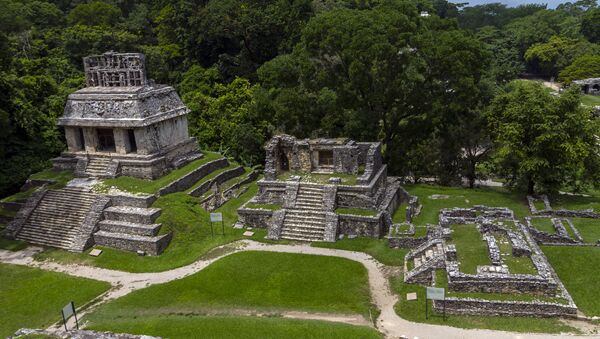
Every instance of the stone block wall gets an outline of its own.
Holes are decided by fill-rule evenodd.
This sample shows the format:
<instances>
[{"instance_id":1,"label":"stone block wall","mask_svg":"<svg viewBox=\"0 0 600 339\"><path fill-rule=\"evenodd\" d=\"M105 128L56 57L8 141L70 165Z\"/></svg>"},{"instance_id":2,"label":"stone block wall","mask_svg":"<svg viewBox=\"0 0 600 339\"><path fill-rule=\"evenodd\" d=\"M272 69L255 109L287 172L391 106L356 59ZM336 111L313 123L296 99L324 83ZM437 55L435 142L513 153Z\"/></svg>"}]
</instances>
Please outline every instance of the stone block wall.
<instances>
[{"instance_id":1,"label":"stone block wall","mask_svg":"<svg viewBox=\"0 0 600 339\"><path fill-rule=\"evenodd\" d=\"M272 217L271 224L268 225L267 234L267 239L275 240L279 240L281 235L282 226L285 218L286 211L285 209L281 209L272 212Z\"/></svg>"},{"instance_id":2,"label":"stone block wall","mask_svg":"<svg viewBox=\"0 0 600 339\"><path fill-rule=\"evenodd\" d=\"M576 316L577 312L577 308L572 304L564 304L544 302L539 301L535 302L515 301L494 301L477 299L455 298L446 298L446 301L433 301L433 308L438 312L442 312L445 306L446 312L452 314L475 315L493 315L528 316L543 317L566 316Z\"/></svg>"},{"instance_id":3,"label":"stone block wall","mask_svg":"<svg viewBox=\"0 0 600 339\"><path fill-rule=\"evenodd\" d=\"M210 180L207 181L202 184L188 194L195 197L201 196L208 191L213 184L220 184L231 179L241 175L244 173L244 168L240 166L229 170L224 171Z\"/></svg>"},{"instance_id":4,"label":"stone block wall","mask_svg":"<svg viewBox=\"0 0 600 339\"><path fill-rule=\"evenodd\" d=\"M45 195L46 195L47 191L46 189L42 189L33 193L27 200L21 209L17 213L13 220L6 226L5 231L5 235L7 238L14 239L19 232L33 211L38 205Z\"/></svg>"},{"instance_id":5,"label":"stone block wall","mask_svg":"<svg viewBox=\"0 0 600 339\"><path fill-rule=\"evenodd\" d=\"M98 195L95 199L90 209L78 230L78 234L74 238L73 243L69 250L77 252L82 252L94 245L93 233L97 230L97 223L103 219L103 210L111 204L111 198L103 195Z\"/></svg>"},{"instance_id":6,"label":"stone block wall","mask_svg":"<svg viewBox=\"0 0 600 339\"><path fill-rule=\"evenodd\" d=\"M145 208L149 207L156 201L157 197L154 195L138 195L118 194L113 195L109 195L111 202L112 206L127 206Z\"/></svg>"},{"instance_id":7,"label":"stone block wall","mask_svg":"<svg viewBox=\"0 0 600 339\"><path fill-rule=\"evenodd\" d=\"M237 210L239 218L239 222L243 224L248 227L259 228L268 228L272 223L273 211L265 209L252 209L244 207Z\"/></svg>"},{"instance_id":8,"label":"stone block wall","mask_svg":"<svg viewBox=\"0 0 600 339\"><path fill-rule=\"evenodd\" d=\"M142 251L147 254L153 256L161 254L168 245L174 233L170 232L170 233L155 237L143 237L132 235L123 235L119 238L113 237L105 237L98 233L94 234L94 241L101 243L108 246L134 252L138 251Z\"/></svg>"},{"instance_id":9,"label":"stone block wall","mask_svg":"<svg viewBox=\"0 0 600 339\"><path fill-rule=\"evenodd\" d=\"M388 239L388 246L391 248L415 248L427 242L428 238L426 237L416 237L418 238L410 237L392 237Z\"/></svg>"},{"instance_id":10,"label":"stone block wall","mask_svg":"<svg viewBox=\"0 0 600 339\"><path fill-rule=\"evenodd\" d=\"M379 238L388 231L383 229L382 228L383 223L382 216L382 212L375 217L350 215L339 215L338 222L338 234L363 236L368 237Z\"/></svg>"},{"instance_id":11,"label":"stone block wall","mask_svg":"<svg viewBox=\"0 0 600 339\"><path fill-rule=\"evenodd\" d=\"M218 169L229 166L229 161L225 158L209 161L205 164L194 170L182 177L172 182L159 190L159 195L163 195L171 193L184 191L188 189L204 177Z\"/></svg>"}]
</instances>

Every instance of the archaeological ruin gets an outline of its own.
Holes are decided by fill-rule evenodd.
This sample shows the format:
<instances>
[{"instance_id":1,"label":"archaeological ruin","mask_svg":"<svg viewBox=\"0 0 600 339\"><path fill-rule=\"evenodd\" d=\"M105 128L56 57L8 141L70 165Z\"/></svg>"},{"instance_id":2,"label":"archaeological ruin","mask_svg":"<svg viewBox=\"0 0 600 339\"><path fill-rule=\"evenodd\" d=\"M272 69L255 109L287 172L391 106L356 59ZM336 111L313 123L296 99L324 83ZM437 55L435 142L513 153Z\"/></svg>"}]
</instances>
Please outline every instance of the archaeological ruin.
<instances>
[{"instance_id":1,"label":"archaeological ruin","mask_svg":"<svg viewBox=\"0 0 600 339\"><path fill-rule=\"evenodd\" d=\"M198 150L195 139L188 136L187 109L172 86L155 84L146 78L144 55L137 53L108 53L84 58L84 67L86 79L86 87L75 92L68 97L63 116L58 119L58 124L64 128L68 149L53 161L55 168L74 170L77 176L112 177L123 175L148 179L154 179L201 156Z\"/></svg>"},{"instance_id":2,"label":"archaeological ruin","mask_svg":"<svg viewBox=\"0 0 600 339\"><path fill-rule=\"evenodd\" d=\"M582 90L584 94L595 95L600 95L600 78L590 78L586 79L578 80L573 81L573 83L581 87Z\"/></svg>"},{"instance_id":3,"label":"archaeological ruin","mask_svg":"<svg viewBox=\"0 0 600 339\"><path fill-rule=\"evenodd\" d=\"M386 234L391 224L391 215L397 207L401 198L398 178L387 177L387 167L382 162L380 142L357 142L347 139L306 139L300 140L288 135L279 135L272 138L266 147L266 160L263 179L258 181L259 193L237 211L241 222L245 226L268 228L268 239L284 239L308 241L325 241L332 242L341 237L365 236L379 238ZM276 208L264 208L264 206L276 206Z\"/></svg>"},{"instance_id":4,"label":"archaeological ruin","mask_svg":"<svg viewBox=\"0 0 600 339\"><path fill-rule=\"evenodd\" d=\"M67 186L59 189L46 189L45 185L51 183L38 180L35 185L43 185L26 202L6 228L7 237L36 244L60 248L76 252L81 252L93 245L103 245L150 255L160 254L168 245L172 236L172 232L165 232L157 221L162 209L151 207L158 195L129 194L125 192L101 193L92 190L95 179L127 176L145 179L154 179L203 156L198 148L196 140L188 135L187 116L188 110L172 87L155 84L147 78L143 53L108 53L83 58L87 85L69 96L65 106L64 114L57 122L65 131L68 149L57 158L53 159L53 170L71 170L79 179L72 180ZM210 170L229 165L225 160L198 170Z\"/></svg>"}]
</instances>

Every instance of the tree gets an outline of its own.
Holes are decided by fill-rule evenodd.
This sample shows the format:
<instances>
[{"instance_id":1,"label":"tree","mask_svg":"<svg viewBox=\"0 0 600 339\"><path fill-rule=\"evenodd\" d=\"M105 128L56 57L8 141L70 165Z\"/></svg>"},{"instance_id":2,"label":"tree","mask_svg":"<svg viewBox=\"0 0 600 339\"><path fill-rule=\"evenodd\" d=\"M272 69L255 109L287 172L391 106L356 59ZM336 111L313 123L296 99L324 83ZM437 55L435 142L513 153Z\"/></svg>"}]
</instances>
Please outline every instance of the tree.
<instances>
[{"instance_id":1,"label":"tree","mask_svg":"<svg viewBox=\"0 0 600 339\"><path fill-rule=\"evenodd\" d=\"M70 25L102 26L110 26L115 24L121 20L122 16L121 10L117 7L108 3L101 1L94 1L89 3L82 3L78 5L69 12L67 18Z\"/></svg>"},{"instance_id":2,"label":"tree","mask_svg":"<svg viewBox=\"0 0 600 339\"><path fill-rule=\"evenodd\" d=\"M560 80L565 83L569 83L575 80L600 77L600 55L592 56L587 55L578 57L575 61L560 72Z\"/></svg>"},{"instance_id":3,"label":"tree","mask_svg":"<svg viewBox=\"0 0 600 339\"><path fill-rule=\"evenodd\" d=\"M578 40L566 38L559 36L552 36L547 42L535 44L528 49L525 54L525 59L531 66L534 71L550 76L556 76L560 70L571 64L574 59L580 55L600 53L600 46L591 44L584 40Z\"/></svg>"},{"instance_id":4,"label":"tree","mask_svg":"<svg viewBox=\"0 0 600 339\"><path fill-rule=\"evenodd\" d=\"M590 171L598 166L598 146L596 141L597 123L592 120L591 112L580 106L579 89L573 88L565 92L559 97L552 96L539 83L517 80L510 83L504 92L497 95L490 106L487 117L495 148L491 163L496 173L507 180L508 185L512 187L526 187L528 194L533 194L537 191L555 192L565 185L580 182L598 182L598 175Z\"/></svg>"},{"instance_id":5,"label":"tree","mask_svg":"<svg viewBox=\"0 0 600 339\"><path fill-rule=\"evenodd\" d=\"M596 43L600 43L600 8L595 8L587 11L582 20L581 25L581 31L584 36L591 42Z\"/></svg>"}]
</instances>

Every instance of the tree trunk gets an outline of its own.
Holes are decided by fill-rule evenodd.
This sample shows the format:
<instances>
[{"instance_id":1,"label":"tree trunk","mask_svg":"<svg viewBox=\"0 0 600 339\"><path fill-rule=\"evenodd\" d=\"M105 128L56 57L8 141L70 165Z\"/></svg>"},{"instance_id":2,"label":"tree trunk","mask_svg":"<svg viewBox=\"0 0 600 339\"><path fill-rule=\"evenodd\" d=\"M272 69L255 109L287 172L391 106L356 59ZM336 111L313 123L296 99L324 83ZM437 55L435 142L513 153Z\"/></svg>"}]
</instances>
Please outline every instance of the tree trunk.
<instances>
[{"instance_id":1,"label":"tree trunk","mask_svg":"<svg viewBox=\"0 0 600 339\"><path fill-rule=\"evenodd\" d=\"M469 176L468 181L469 179L469 188L472 189L474 188L475 178L475 176Z\"/></svg>"},{"instance_id":2,"label":"tree trunk","mask_svg":"<svg viewBox=\"0 0 600 339\"><path fill-rule=\"evenodd\" d=\"M532 178L529 178L528 181L528 193L529 195L533 195L534 193L534 182Z\"/></svg>"}]
</instances>

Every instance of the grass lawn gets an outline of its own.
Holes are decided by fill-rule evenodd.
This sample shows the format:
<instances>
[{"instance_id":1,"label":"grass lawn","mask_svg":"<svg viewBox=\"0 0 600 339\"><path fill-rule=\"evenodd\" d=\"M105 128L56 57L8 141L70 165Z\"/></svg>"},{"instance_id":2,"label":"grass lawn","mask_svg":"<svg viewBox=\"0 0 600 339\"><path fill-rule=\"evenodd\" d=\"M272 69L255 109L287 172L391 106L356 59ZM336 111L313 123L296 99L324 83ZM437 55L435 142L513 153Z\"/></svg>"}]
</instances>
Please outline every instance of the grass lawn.
<instances>
[{"instance_id":1,"label":"grass lawn","mask_svg":"<svg viewBox=\"0 0 600 339\"><path fill-rule=\"evenodd\" d=\"M504 234L500 234L496 233L498 234L494 234L501 253L501 255L505 253L509 255L501 256L504 262L508 267L510 274L536 274L538 273L530 257L526 256L517 257L512 255L512 246L508 237Z\"/></svg>"},{"instance_id":2,"label":"grass lawn","mask_svg":"<svg viewBox=\"0 0 600 339\"><path fill-rule=\"evenodd\" d=\"M439 210L443 208L462 207L471 207L475 205L485 205L491 207L507 207L513 210L516 216L521 218L529 214L528 205L527 207L525 195L517 192L511 192L503 188L481 188L473 189L454 187L447 187L421 184L415 185L404 185L404 187L411 195L415 195L419 197L419 201L423 206L421 213L413 220L414 225L438 224L438 218ZM430 196L436 194L450 196L446 199L431 199Z\"/></svg>"},{"instance_id":3,"label":"grass lawn","mask_svg":"<svg viewBox=\"0 0 600 339\"><path fill-rule=\"evenodd\" d=\"M588 316L600 316L600 300L598 297L598 290L600 290L600 247L554 246L541 246L541 247L552 266L567 289L575 301L580 310Z\"/></svg>"},{"instance_id":4,"label":"grass lawn","mask_svg":"<svg viewBox=\"0 0 600 339\"><path fill-rule=\"evenodd\" d=\"M575 332L576 329L564 324L557 318L510 317L506 316L477 316L447 315L445 322L440 314L429 315L429 319L425 319L424 309L425 291L425 287L420 285L402 283L402 276L391 278L391 287L399 296L400 301L396 304L395 309L398 315L407 320L411 321L444 325L463 328L482 328L507 331L526 332L558 333L565 332ZM417 292L417 301L406 301L406 294L412 292Z\"/></svg>"},{"instance_id":5,"label":"grass lawn","mask_svg":"<svg viewBox=\"0 0 600 339\"><path fill-rule=\"evenodd\" d=\"M594 95L582 95L581 98L581 102L583 105L590 106L600 106L600 96Z\"/></svg>"},{"instance_id":6,"label":"grass lawn","mask_svg":"<svg viewBox=\"0 0 600 339\"><path fill-rule=\"evenodd\" d=\"M598 212L600 209L600 191L592 190L584 193L590 196L568 195L562 195L554 196L550 197L551 205L553 209L582 210L591 208Z\"/></svg>"},{"instance_id":7,"label":"grass lawn","mask_svg":"<svg viewBox=\"0 0 600 339\"><path fill-rule=\"evenodd\" d=\"M20 328L25 327L36 328L45 327L61 319L60 311L69 301L74 301L76 306L81 306L88 302L105 291L111 286L107 283L88 279L71 277L61 273L47 272L42 270L13 265L0 264L0 298L2 306L0 310L0 337L5 337L12 334Z\"/></svg>"},{"instance_id":8,"label":"grass lawn","mask_svg":"<svg viewBox=\"0 0 600 339\"><path fill-rule=\"evenodd\" d=\"M556 230L553 223L552 222L551 218L531 218L531 223L537 230L548 233L549 234L555 234Z\"/></svg>"},{"instance_id":9,"label":"grass lawn","mask_svg":"<svg viewBox=\"0 0 600 339\"><path fill-rule=\"evenodd\" d=\"M395 223L401 223L406 221L406 207L408 206L406 202L400 204L392 216L392 222Z\"/></svg>"},{"instance_id":10,"label":"grass lawn","mask_svg":"<svg viewBox=\"0 0 600 339\"><path fill-rule=\"evenodd\" d=\"M478 265L491 265L491 262L489 258L487 242L483 240L480 232L479 232L474 224L466 224L464 225L451 225L452 233L452 240L447 242L450 244L455 244L457 256L458 258L460 271L467 274L476 274Z\"/></svg>"},{"instance_id":11,"label":"grass lawn","mask_svg":"<svg viewBox=\"0 0 600 339\"><path fill-rule=\"evenodd\" d=\"M134 272L149 272L164 271L189 264L201 257L215 247L246 237L242 236L244 229L235 229L231 227L237 220L237 208L257 193L257 184L252 182L247 191L239 197L232 199L215 211L223 213L225 228L225 236L217 235L211 236L209 213L198 204L198 199L181 192L161 196L152 206L164 209L161 215L156 221L163 224L161 232L173 231L174 236L169 246L160 256L139 256L135 253L111 248L101 247L104 251L99 257L92 257L86 254L73 253L57 249L48 249L36 256L39 260L50 259L65 263L80 263L112 269ZM261 240L266 236L266 230L256 229L252 239Z\"/></svg>"},{"instance_id":12,"label":"grass lawn","mask_svg":"<svg viewBox=\"0 0 600 339\"><path fill-rule=\"evenodd\" d=\"M341 178L341 185L356 185L358 176L356 175L344 173L317 173L295 172L287 171L283 172L277 176L277 180L281 180L283 181L287 180L292 176L301 176L301 182L309 182L323 184L328 184L330 178Z\"/></svg>"},{"instance_id":13,"label":"grass lawn","mask_svg":"<svg viewBox=\"0 0 600 339\"><path fill-rule=\"evenodd\" d=\"M35 173L30 176L31 179L43 179L54 180L55 183L47 186L47 188L52 189L58 189L64 187L74 176L71 171L54 171L49 169L41 172ZM21 192L16 193L13 195L4 198L2 201L6 202L10 202L23 201L30 197L32 193L36 191L40 187L31 187L29 190Z\"/></svg>"},{"instance_id":14,"label":"grass lawn","mask_svg":"<svg viewBox=\"0 0 600 339\"><path fill-rule=\"evenodd\" d=\"M237 316L164 316L162 317L146 317L142 319L122 319L94 324L89 328L97 330L158 336L165 338L189 338L198 337L199 333L204 338L235 339L239 338L252 339L309 338L319 339L324 338L340 339L353 338L367 339L372 338L381 338L380 334L375 330L367 327L355 326L330 322L297 320L274 317L265 318Z\"/></svg>"},{"instance_id":15,"label":"grass lawn","mask_svg":"<svg viewBox=\"0 0 600 339\"><path fill-rule=\"evenodd\" d=\"M107 323L117 319L156 317L181 314L204 314L208 312L225 312L229 310L257 310L276 312L286 310L300 310L318 312L353 314L361 314L368 319L371 306L367 270L359 263L347 259L314 255L253 251L232 254L217 261L198 273L181 279L139 290L101 306L85 319L95 322Z\"/></svg>"},{"instance_id":16,"label":"grass lawn","mask_svg":"<svg viewBox=\"0 0 600 339\"><path fill-rule=\"evenodd\" d=\"M210 161L218 159L222 157L219 153L203 151L204 157L200 159L193 161L186 165L178 169L174 170L163 176L155 180L146 180L132 177L122 176L112 179L107 179L103 181L102 187L109 188L113 186L121 190L131 192L152 194L157 192L161 188L173 181L185 175Z\"/></svg>"},{"instance_id":17,"label":"grass lawn","mask_svg":"<svg viewBox=\"0 0 600 339\"><path fill-rule=\"evenodd\" d=\"M334 211L338 214L356 215L359 216L376 216L378 213L378 211L369 209L355 208L338 208Z\"/></svg>"},{"instance_id":18,"label":"grass lawn","mask_svg":"<svg viewBox=\"0 0 600 339\"><path fill-rule=\"evenodd\" d=\"M578 230L585 243L596 243L600 238L600 219L576 218L571 218L571 220L576 229ZM564 226L569 229L568 225Z\"/></svg>"},{"instance_id":19,"label":"grass lawn","mask_svg":"<svg viewBox=\"0 0 600 339\"><path fill-rule=\"evenodd\" d=\"M311 243L311 246L316 247L330 248L354 251L364 252L370 255L383 264L390 266L401 266L404 262L404 256L408 253L409 249L403 249L389 248L387 239L376 239L364 237L356 237L358 238L351 239L345 238L334 243L324 242L315 242Z\"/></svg>"}]
</instances>

